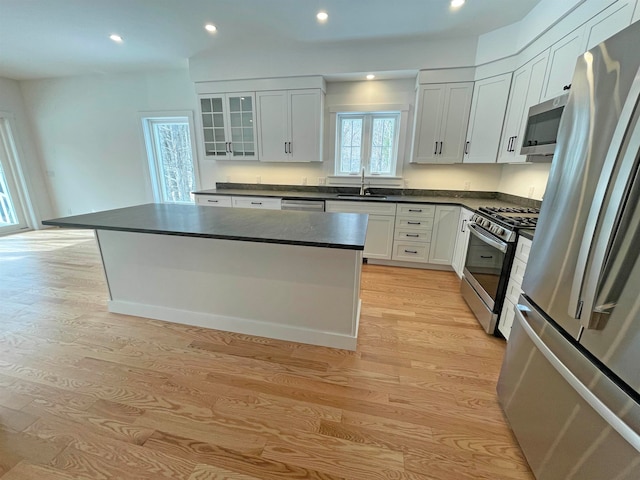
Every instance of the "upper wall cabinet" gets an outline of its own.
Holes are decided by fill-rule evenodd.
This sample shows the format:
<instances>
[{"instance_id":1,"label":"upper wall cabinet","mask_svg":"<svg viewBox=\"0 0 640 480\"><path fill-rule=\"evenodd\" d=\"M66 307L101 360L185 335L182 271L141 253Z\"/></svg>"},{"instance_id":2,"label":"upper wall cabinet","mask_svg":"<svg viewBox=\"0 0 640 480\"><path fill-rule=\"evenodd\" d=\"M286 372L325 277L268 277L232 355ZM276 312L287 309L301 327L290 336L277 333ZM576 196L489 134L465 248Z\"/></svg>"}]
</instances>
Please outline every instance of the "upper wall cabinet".
<instances>
[{"instance_id":1,"label":"upper wall cabinet","mask_svg":"<svg viewBox=\"0 0 640 480\"><path fill-rule=\"evenodd\" d=\"M321 161L323 99L325 94L319 89L305 89L301 90L285 90L257 92L258 138L260 161L287 162L302 162Z\"/></svg>"},{"instance_id":2,"label":"upper wall cabinet","mask_svg":"<svg viewBox=\"0 0 640 480\"><path fill-rule=\"evenodd\" d=\"M551 47L548 72L542 94L541 101L549 100L566 92L565 88L571 83L576 63L577 57L626 27L630 25L636 1L627 1L618 1L566 36Z\"/></svg>"},{"instance_id":3,"label":"upper wall cabinet","mask_svg":"<svg viewBox=\"0 0 640 480\"><path fill-rule=\"evenodd\" d=\"M508 73L475 82L464 155L463 163L496 163L511 83L512 74Z\"/></svg>"},{"instance_id":4,"label":"upper wall cabinet","mask_svg":"<svg viewBox=\"0 0 640 480\"><path fill-rule=\"evenodd\" d=\"M527 161L525 156L519 154L522 141L522 133L525 127L529 108L539 102L547 68L549 51L547 50L533 59L513 73L512 87L510 93L498 157L498 163L514 163Z\"/></svg>"},{"instance_id":5,"label":"upper wall cabinet","mask_svg":"<svg viewBox=\"0 0 640 480\"><path fill-rule=\"evenodd\" d=\"M417 93L411 163L457 163L462 162L473 89L473 82L419 85Z\"/></svg>"},{"instance_id":6,"label":"upper wall cabinet","mask_svg":"<svg viewBox=\"0 0 640 480\"><path fill-rule=\"evenodd\" d=\"M205 154L206 158L218 160L258 160L258 153L256 142L255 109L255 99L253 93L236 93L232 94L199 95Z\"/></svg>"}]
</instances>

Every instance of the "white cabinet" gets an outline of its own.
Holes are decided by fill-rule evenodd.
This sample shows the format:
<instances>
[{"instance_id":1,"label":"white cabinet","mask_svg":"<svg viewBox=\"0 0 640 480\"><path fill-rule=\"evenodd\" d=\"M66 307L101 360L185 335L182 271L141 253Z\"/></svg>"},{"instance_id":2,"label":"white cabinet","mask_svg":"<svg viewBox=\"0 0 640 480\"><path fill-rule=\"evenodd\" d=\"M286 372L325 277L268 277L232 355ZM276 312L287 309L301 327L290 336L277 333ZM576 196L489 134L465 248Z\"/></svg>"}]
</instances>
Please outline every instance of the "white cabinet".
<instances>
[{"instance_id":1,"label":"white cabinet","mask_svg":"<svg viewBox=\"0 0 640 480\"><path fill-rule=\"evenodd\" d=\"M323 94L320 89L265 91L257 92L258 138L260 161L293 162L321 161Z\"/></svg>"},{"instance_id":2,"label":"white cabinet","mask_svg":"<svg viewBox=\"0 0 640 480\"><path fill-rule=\"evenodd\" d=\"M251 208L256 209L281 210L281 198L263 197L253 197L237 196L232 197L233 208Z\"/></svg>"},{"instance_id":3,"label":"white cabinet","mask_svg":"<svg viewBox=\"0 0 640 480\"><path fill-rule=\"evenodd\" d=\"M584 52L583 46L584 26L581 26L562 39L551 47L549 57L548 73L546 77L540 101L545 101L566 93L571 83L578 56Z\"/></svg>"},{"instance_id":4,"label":"white cabinet","mask_svg":"<svg viewBox=\"0 0 640 480\"><path fill-rule=\"evenodd\" d=\"M419 85L417 95L411 161L415 163L452 163L461 162L463 156L473 88L473 82Z\"/></svg>"},{"instance_id":5,"label":"white cabinet","mask_svg":"<svg viewBox=\"0 0 640 480\"><path fill-rule=\"evenodd\" d=\"M629 0L625 1L619 1L610 6L557 42L551 47L548 72L545 79L544 87L540 101L549 100L566 92L565 87L571 84L577 58L582 54L621 30L630 24L636 2Z\"/></svg>"},{"instance_id":6,"label":"white cabinet","mask_svg":"<svg viewBox=\"0 0 640 480\"><path fill-rule=\"evenodd\" d=\"M465 145L463 163L496 163L511 83L512 73L505 74L477 81L474 86L466 144Z\"/></svg>"},{"instance_id":7,"label":"white cabinet","mask_svg":"<svg viewBox=\"0 0 640 480\"><path fill-rule=\"evenodd\" d=\"M498 163L513 163L526 161L526 156L519 154L521 147L523 132L526 127L526 121L530 107L540 102L540 96L544 81L547 68L549 51L547 50L514 72L505 121L502 133L500 149L498 155Z\"/></svg>"},{"instance_id":8,"label":"white cabinet","mask_svg":"<svg viewBox=\"0 0 640 480\"><path fill-rule=\"evenodd\" d=\"M466 256L469 239L469 231L467 226L473 215L473 212L465 208L461 208L461 213L459 219L454 252L452 261L452 265L459 278L462 278Z\"/></svg>"},{"instance_id":9,"label":"white cabinet","mask_svg":"<svg viewBox=\"0 0 640 480\"><path fill-rule=\"evenodd\" d=\"M440 205L435 207L434 221L429 258L429 263L443 265L451 265L453 256L457 233L458 221L460 213L460 207L456 206Z\"/></svg>"},{"instance_id":10,"label":"white cabinet","mask_svg":"<svg viewBox=\"0 0 640 480\"><path fill-rule=\"evenodd\" d=\"M205 157L211 157L215 160L258 160L258 153L256 142L255 111L255 99L253 93L235 93L231 94L199 95Z\"/></svg>"},{"instance_id":11,"label":"white cabinet","mask_svg":"<svg viewBox=\"0 0 640 480\"><path fill-rule=\"evenodd\" d=\"M532 242L528 239L523 237L519 237L511 270L505 299L499 320L498 329L508 341L515 314L515 306L522 291L521 285L529 255Z\"/></svg>"},{"instance_id":12,"label":"white cabinet","mask_svg":"<svg viewBox=\"0 0 640 480\"><path fill-rule=\"evenodd\" d=\"M326 201L325 206L325 211L335 213L364 213L369 214L369 218L363 256L365 258L387 260L391 259L392 254L395 218L396 212L396 203L368 202Z\"/></svg>"},{"instance_id":13,"label":"white cabinet","mask_svg":"<svg viewBox=\"0 0 640 480\"><path fill-rule=\"evenodd\" d=\"M195 203L198 205L217 207L232 207L232 196L212 195L195 195Z\"/></svg>"},{"instance_id":14,"label":"white cabinet","mask_svg":"<svg viewBox=\"0 0 640 480\"><path fill-rule=\"evenodd\" d=\"M416 204L398 204L396 211L394 241L392 257L393 261L401 261L425 263L429 263L429 255L431 247L432 235L436 207L432 205Z\"/></svg>"}]
</instances>

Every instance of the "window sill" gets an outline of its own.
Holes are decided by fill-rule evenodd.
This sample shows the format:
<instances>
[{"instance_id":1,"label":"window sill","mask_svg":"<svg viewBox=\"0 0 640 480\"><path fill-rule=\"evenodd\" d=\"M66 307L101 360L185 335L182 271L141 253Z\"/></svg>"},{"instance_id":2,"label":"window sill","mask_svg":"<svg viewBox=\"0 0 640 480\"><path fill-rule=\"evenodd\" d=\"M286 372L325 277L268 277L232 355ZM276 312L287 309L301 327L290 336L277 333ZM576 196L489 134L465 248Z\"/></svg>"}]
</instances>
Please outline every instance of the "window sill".
<instances>
[{"instance_id":1,"label":"window sill","mask_svg":"<svg viewBox=\"0 0 640 480\"><path fill-rule=\"evenodd\" d=\"M403 177L374 175L365 177L365 186L370 187L403 187ZM355 175L335 176L327 176L327 184L331 186L361 186L361 179L360 175Z\"/></svg>"}]
</instances>

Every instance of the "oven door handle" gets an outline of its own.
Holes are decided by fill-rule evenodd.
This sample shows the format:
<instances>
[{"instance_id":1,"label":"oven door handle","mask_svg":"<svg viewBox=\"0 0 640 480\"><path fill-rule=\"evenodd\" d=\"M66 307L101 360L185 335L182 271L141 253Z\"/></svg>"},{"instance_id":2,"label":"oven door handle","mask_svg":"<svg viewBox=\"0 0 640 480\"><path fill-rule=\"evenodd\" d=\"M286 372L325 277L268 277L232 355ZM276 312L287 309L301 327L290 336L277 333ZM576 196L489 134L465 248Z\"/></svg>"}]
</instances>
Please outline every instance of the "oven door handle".
<instances>
[{"instance_id":1,"label":"oven door handle","mask_svg":"<svg viewBox=\"0 0 640 480\"><path fill-rule=\"evenodd\" d=\"M507 243L502 241L490 234L482 230L473 223L469 223L469 231L475 236L485 243L497 249L502 253L506 253L507 249Z\"/></svg>"}]
</instances>

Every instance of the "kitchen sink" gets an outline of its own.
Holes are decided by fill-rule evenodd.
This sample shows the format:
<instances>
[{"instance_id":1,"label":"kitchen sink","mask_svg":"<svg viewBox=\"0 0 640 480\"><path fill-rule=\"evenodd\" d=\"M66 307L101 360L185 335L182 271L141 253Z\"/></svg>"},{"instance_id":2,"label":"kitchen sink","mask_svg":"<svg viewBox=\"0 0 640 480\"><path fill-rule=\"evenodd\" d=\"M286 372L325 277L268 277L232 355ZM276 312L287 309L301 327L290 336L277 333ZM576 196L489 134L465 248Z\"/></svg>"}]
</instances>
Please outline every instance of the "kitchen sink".
<instances>
[{"instance_id":1,"label":"kitchen sink","mask_svg":"<svg viewBox=\"0 0 640 480\"><path fill-rule=\"evenodd\" d=\"M341 198L362 199L370 198L374 199L387 199L386 195L370 194L361 195L357 194L340 194L336 196L338 197L336 198Z\"/></svg>"}]
</instances>

